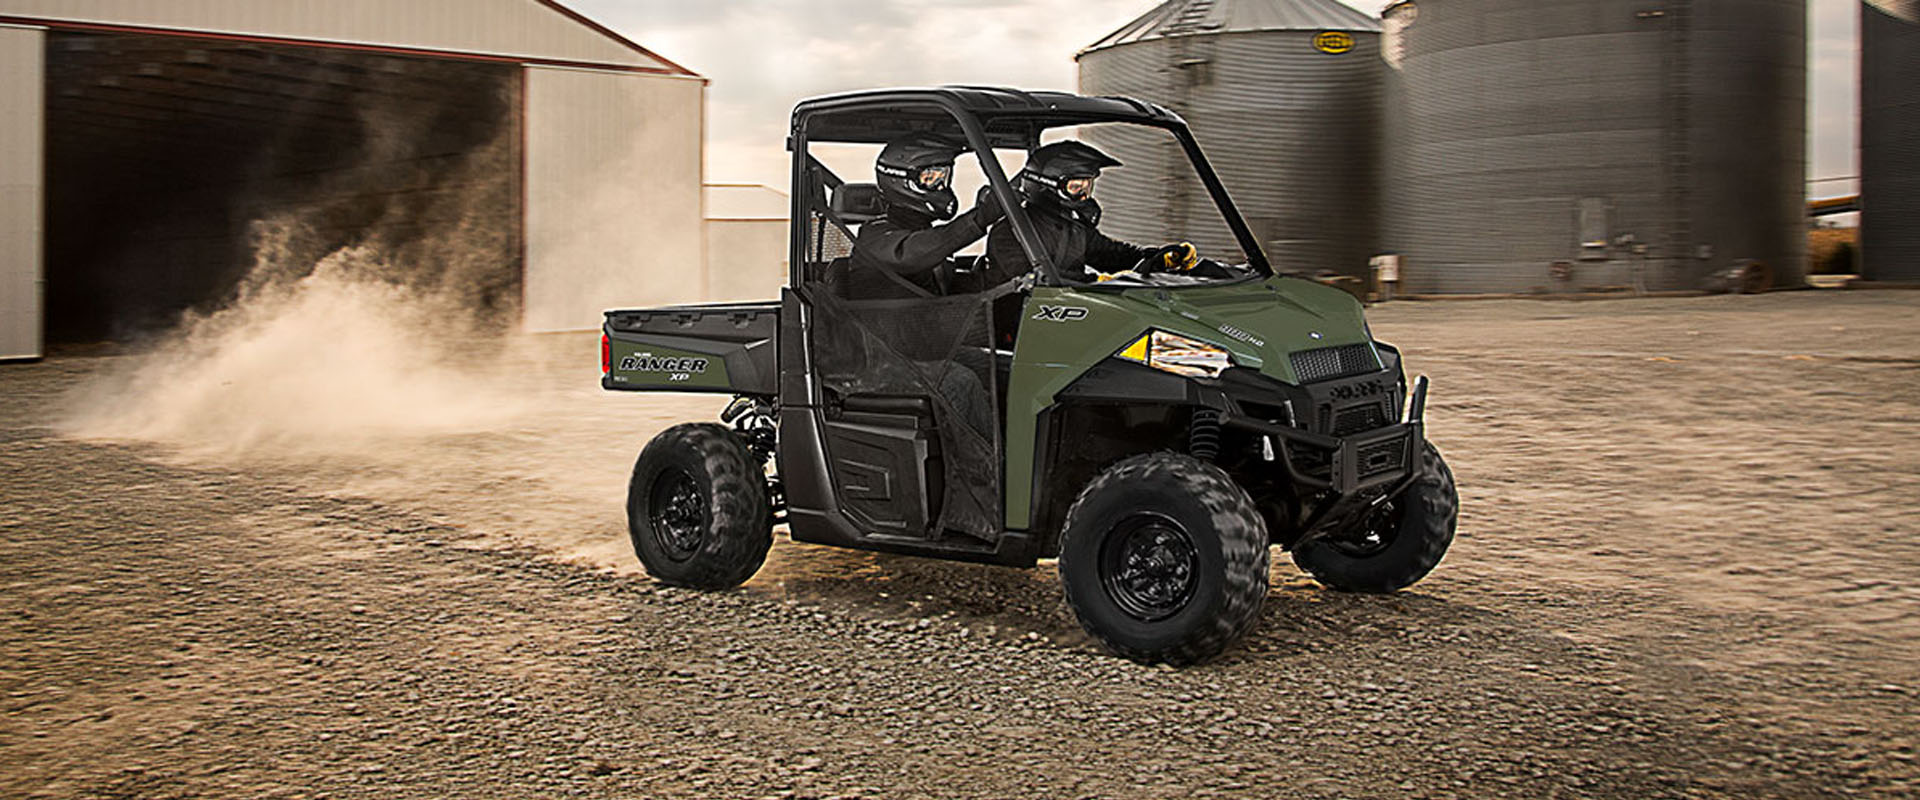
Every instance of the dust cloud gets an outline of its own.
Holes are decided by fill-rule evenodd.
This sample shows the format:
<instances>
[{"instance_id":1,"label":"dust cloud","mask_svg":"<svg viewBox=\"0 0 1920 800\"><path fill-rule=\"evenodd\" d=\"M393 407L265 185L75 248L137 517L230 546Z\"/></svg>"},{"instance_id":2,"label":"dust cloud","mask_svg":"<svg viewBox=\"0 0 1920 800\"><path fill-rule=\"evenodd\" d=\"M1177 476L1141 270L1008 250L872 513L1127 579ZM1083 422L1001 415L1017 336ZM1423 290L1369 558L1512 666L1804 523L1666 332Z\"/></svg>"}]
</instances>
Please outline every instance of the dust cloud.
<instances>
[{"instance_id":1,"label":"dust cloud","mask_svg":"<svg viewBox=\"0 0 1920 800\"><path fill-rule=\"evenodd\" d=\"M420 436L489 429L509 421L523 406L513 398L487 392L489 365L497 364L509 340L449 312L446 296L380 278L396 271L389 253L363 243L328 254L297 279L256 281L230 307L191 318L150 353L133 357L128 366L84 387L71 406L70 431L82 437L160 441L205 454L236 455L262 448L278 452L362 448L396 436ZM258 224L260 253L255 275L284 274L291 222Z\"/></svg>"},{"instance_id":2,"label":"dust cloud","mask_svg":"<svg viewBox=\"0 0 1920 800\"><path fill-rule=\"evenodd\" d=\"M586 332L546 335L519 334L522 296L515 131L422 149L418 142L441 134L396 117L368 119L362 161L337 174L304 203L266 202L250 229L249 262L227 302L195 313L137 353L111 360L66 398L63 432L70 437L130 444L147 456L203 470L245 473L323 496L354 497L416 509L437 526L425 537L534 548L565 560L635 571L623 521L627 471L646 440L669 424L716 417L722 398L639 396L600 389L598 335ZM581 238L604 235L587 219L570 231Z\"/></svg>"}]
</instances>

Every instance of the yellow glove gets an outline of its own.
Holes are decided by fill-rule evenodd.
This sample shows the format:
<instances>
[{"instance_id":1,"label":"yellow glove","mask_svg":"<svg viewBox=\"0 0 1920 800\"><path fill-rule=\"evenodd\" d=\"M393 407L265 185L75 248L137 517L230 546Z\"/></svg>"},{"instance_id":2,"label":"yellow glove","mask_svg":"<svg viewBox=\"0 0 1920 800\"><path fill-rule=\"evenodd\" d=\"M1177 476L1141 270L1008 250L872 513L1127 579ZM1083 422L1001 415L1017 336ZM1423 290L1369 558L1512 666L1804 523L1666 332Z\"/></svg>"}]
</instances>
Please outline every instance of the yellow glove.
<instances>
[{"instance_id":1,"label":"yellow glove","mask_svg":"<svg viewBox=\"0 0 1920 800\"><path fill-rule=\"evenodd\" d=\"M1108 282L1120 278L1138 278L1139 274L1132 270L1124 270L1114 273L1096 272L1096 283Z\"/></svg>"},{"instance_id":2,"label":"yellow glove","mask_svg":"<svg viewBox=\"0 0 1920 800\"><path fill-rule=\"evenodd\" d=\"M1164 269L1170 271L1184 272L1192 270L1198 264L1198 256L1196 247L1189 242L1179 242L1164 246L1158 251L1160 266Z\"/></svg>"}]
</instances>

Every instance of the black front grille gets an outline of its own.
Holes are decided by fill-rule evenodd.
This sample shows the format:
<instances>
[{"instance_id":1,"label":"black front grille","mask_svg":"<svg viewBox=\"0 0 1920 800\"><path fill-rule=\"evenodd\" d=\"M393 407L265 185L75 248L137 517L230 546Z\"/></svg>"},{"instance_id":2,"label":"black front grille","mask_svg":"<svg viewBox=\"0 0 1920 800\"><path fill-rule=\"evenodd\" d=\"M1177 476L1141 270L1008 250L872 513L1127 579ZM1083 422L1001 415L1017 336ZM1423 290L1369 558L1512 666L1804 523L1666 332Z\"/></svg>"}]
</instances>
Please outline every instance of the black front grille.
<instances>
[{"instance_id":1,"label":"black front grille","mask_svg":"<svg viewBox=\"0 0 1920 800\"><path fill-rule=\"evenodd\" d=\"M1389 424L1381 404L1374 403L1344 408L1334 412L1331 433L1335 437L1344 437L1381 428Z\"/></svg>"},{"instance_id":2,"label":"black front grille","mask_svg":"<svg viewBox=\"0 0 1920 800\"><path fill-rule=\"evenodd\" d=\"M1299 382L1309 383L1378 371L1381 367L1370 343L1357 344L1296 352L1290 358L1292 368Z\"/></svg>"},{"instance_id":3,"label":"black front grille","mask_svg":"<svg viewBox=\"0 0 1920 800\"><path fill-rule=\"evenodd\" d=\"M1356 453L1356 468L1359 477L1365 477L1400 468L1404 465L1406 443L1405 439L1395 439L1361 447Z\"/></svg>"}]
</instances>

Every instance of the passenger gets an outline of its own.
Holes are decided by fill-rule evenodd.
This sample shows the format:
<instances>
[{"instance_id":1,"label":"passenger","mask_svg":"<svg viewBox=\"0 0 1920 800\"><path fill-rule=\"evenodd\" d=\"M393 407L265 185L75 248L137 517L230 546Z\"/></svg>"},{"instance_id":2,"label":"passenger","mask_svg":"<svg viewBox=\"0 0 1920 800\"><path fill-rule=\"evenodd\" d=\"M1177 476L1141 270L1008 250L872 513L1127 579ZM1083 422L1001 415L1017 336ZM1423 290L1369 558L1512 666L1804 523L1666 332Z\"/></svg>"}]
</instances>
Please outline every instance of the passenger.
<instances>
[{"instance_id":1,"label":"passenger","mask_svg":"<svg viewBox=\"0 0 1920 800\"><path fill-rule=\"evenodd\" d=\"M1023 169L1014 177L1015 188L1022 196L1040 243L1064 279L1094 282L1135 275L1137 266L1156 272L1192 273L1199 261L1194 245L1184 242L1153 248L1112 240L1097 229L1102 210L1094 197L1094 185L1102 169L1121 166L1121 162L1090 146L1076 141L1062 141L1040 147L1031 153ZM987 253L996 270L1018 276L1033 269L1010 225L996 225L988 236ZM1209 267L1199 277L1212 277L1216 269Z\"/></svg>"},{"instance_id":2,"label":"passenger","mask_svg":"<svg viewBox=\"0 0 1920 800\"><path fill-rule=\"evenodd\" d=\"M924 135L899 138L886 145L875 163L876 181L887 204L886 217L863 225L854 242L849 273L845 282L847 297L859 300L925 298L982 289L975 280L965 287L955 286L949 261L955 253L982 238L990 225L1002 218L1002 210L988 189L982 188L974 208L955 219L958 200L950 187L955 159L964 149L943 139Z\"/></svg>"}]
</instances>

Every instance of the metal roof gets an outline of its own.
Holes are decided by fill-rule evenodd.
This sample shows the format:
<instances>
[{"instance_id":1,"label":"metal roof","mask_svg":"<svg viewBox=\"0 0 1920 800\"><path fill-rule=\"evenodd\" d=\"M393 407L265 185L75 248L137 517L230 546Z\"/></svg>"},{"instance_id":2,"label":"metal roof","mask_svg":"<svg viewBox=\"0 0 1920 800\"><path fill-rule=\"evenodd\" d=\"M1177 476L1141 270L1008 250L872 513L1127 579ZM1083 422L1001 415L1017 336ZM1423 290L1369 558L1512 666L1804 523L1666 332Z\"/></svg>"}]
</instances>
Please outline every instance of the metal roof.
<instances>
[{"instance_id":1,"label":"metal roof","mask_svg":"<svg viewBox=\"0 0 1920 800\"><path fill-rule=\"evenodd\" d=\"M1375 32L1382 30L1379 19L1334 0L1169 0L1086 48L1082 53L1135 42L1176 36L1288 30L1333 30Z\"/></svg>"},{"instance_id":2,"label":"metal roof","mask_svg":"<svg viewBox=\"0 0 1920 800\"><path fill-rule=\"evenodd\" d=\"M1890 15L1907 22L1920 22L1920 0L1865 0L1869 5L1873 6Z\"/></svg>"},{"instance_id":3,"label":"metal roof","mask_svg":"<svg viewBox=\"0 0 1920 800\"><path fill-rule=\"evenodd\" d=\"M793 111L794 131L803 129L812 141L885 143L902 134L933 133L959 138L961 129L953 115L964 114L978 118L986 129L986 135L995 147L1028 147L1036 144L1040 132L1049 128L1105 122L1126 122L1167 127L1185 124L1177 114L1152 103L1124 97L1090 97L1054 91L1027 91L1003 87L948 86L935 88L903 88L862 91L811 98L800 102Z\"/></svg>"},{"instance_id":4,"label":"metal roof","mask_svg":"<svg viewBox=\"0 0 1920 800\"><path fill-rule=\"evenodd\" d=\"M696 77L695 73L641 46L555 0L329 0L324 4L289 0L0 0L0 25L22 25L64 31L170 36L304 46L564 67L576 67Z\"/></svg>"}]
</instances>

